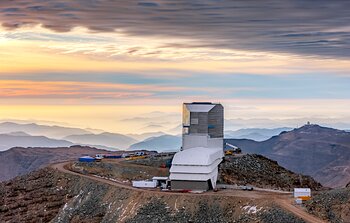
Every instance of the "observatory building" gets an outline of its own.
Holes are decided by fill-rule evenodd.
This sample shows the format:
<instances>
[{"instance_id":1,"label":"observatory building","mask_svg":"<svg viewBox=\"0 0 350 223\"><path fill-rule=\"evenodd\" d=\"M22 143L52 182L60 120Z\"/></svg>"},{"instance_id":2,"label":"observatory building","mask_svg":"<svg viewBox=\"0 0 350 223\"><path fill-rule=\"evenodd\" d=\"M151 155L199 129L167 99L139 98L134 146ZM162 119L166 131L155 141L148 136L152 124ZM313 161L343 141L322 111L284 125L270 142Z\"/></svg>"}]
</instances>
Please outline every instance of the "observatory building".
<instances>
[{"instance_id":1,"label":"observatory building","mask_svg":"<svg viewBox=\"0 0 350 223\"><path fill-rule=\"evenodd\" d=\"M215 188L218 175L218 166L221 162L224 155L223 151L224 117L223 106L220 104L215 104L207 102L195 102L191 103L183 103L183 123L182 146L181 151L177 152L174 156L170 170L171 189L186 190L206 190Z\"/></svg>"}]
</instances>

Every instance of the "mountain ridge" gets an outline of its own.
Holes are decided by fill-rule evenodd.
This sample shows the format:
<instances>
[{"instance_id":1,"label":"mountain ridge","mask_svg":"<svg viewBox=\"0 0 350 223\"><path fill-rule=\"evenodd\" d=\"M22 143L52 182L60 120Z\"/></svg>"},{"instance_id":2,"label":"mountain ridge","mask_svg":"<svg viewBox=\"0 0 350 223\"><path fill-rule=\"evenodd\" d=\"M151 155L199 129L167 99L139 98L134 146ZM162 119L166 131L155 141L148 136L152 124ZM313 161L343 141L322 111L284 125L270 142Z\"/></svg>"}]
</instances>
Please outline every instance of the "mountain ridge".
<instances>
[{"instance_id":1,"label":"mountain ridge","mask_svg":"<svg viewBox=\"0 0 350 223\"><path fill-rule=\"evenodd\" d=\"M108 147L120 149L125 149L129 147L131 145L138 142L137 140L128 136L121 134L116 133L102 132L104 133L96 134L91 134L75 135L71 135L64 138L65 139L71 141L75 143L83 144L98 145L102 145Z\"/></svg>"},{"instance_id":2,"label":"mountain ridge","mask_svg":"<svg viewBox=\"0 0 350 223\"><path fill-rule=\"evenodd\" d=\"M69 146L73 145L73 143L69 141L66 140L52 139L45 136L41 136L21 135L14 135L10 134L0 134L0 151L4 151L9 149L13 147L62 147Z\"/></svg>"},{"instance_id":3,"label":"mountain ridge","mask_svg":"<svg viewBox=\"0 0 350 223\"><path fill-rule=\"evenodd\" d=\"M163 135L161 136L148 138L141 142L136 143L130 146L128 150L155 150L159 152L176 151L180 150L181 144L181 137L172 135Z\"/></svg>"},{"instance_id":4,"label":"mountain ridge","mask_svg":"<svg viewBox=\"0 0 350 223\"><path fill-rule=\"evenodd\" d=\"M247 153L256 153L261 154L269 158L277 161L283 166L295 172L310 175L325 186L336 187L341 187L346 185L350 180L350 152L350 133L344 131L316 125L306 125L288 132L283 132L277 136L272 137L266 141L258 142L251 140L226 139L225 141L237 146Z\"/></svg>"},{"instance_id":5,"label":"mountain ridge","mask_svg":"<svg viewBox=\"0 0 350 223\"><path fill-rule=\"evenodd\" d=\"M54 125L53 126L36 124L36 123L23 124L12 122L4 122L0 123L0 133L4 133L17 132L21 131L31 135L34 136L45 136L50 138L61 139L69 135L78 134L86 134L90 133L89 131L79 128L66 127Z\"/></svg>"},{"instance_id":6,"label":"mountain ridge","mask_svg":"<svg viewBox=\"0 0 350 223\"><path fill-rule=\"evenodd\" d=\"M272 137L273 136L280 134L281 132L293 130L289 127L282 127L280 128L245 128L233 131L231 130L225 131L225 138L245 139L251 139L257 141L263 141L268 139Z\"/></svg>"}]
</instances>

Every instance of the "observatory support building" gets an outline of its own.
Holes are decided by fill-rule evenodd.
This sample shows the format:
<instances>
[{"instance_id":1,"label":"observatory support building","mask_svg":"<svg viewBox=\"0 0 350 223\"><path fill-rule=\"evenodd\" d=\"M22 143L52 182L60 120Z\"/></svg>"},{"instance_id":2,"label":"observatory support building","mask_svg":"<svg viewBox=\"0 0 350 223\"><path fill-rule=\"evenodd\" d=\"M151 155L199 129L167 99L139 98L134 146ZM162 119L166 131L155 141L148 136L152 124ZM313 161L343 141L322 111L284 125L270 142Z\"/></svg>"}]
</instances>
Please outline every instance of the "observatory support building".
<instances>
[{"instance_id":1,"label":"observatory support building","mask_svg":"<svg viewBox=\"0 0 350 223\"><path fill-rule=\"evenodd\" d=\"M224 114L222 105L204 102L196 102L192 103L183 103L183 123L182 146L181 151L177 152L174 156L170 170L171 189L186 190L206 190L215 188L218 175L218 166L221 162L224 155L223 150Z\"/></svg>"}]
</instances>

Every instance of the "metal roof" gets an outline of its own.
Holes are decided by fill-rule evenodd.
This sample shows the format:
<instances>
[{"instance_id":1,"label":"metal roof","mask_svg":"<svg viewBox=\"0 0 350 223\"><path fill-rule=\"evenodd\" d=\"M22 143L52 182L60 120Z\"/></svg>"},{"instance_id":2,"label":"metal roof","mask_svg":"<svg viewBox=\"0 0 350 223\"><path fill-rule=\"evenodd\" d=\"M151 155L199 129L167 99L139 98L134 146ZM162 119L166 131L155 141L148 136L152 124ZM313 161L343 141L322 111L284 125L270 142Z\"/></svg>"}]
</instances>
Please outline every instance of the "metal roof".
<instances>
[{"instance_id":1,"label":"metal roof","mask_svg":"<svg viewBox=\"0 0 350 223\"><path fill-rule=\"evenodd\" d=\"M223 156L223 149L221 148L211 148L199 147L195 147L178 152L175 154L172 163L174 165L187 165L189 166L194 165L198 165L209 166L210 165L218 159L221 159Z\"/></svg>"},{"instance_id":2,"label":"metal roof","mask_svg":"<svg viewBox=\"0 0 350 223\"><path fill-rule=\"evenodd\" d=\"M217 105L213 104L195 104L191 103L193 104L185 104L185 105L190 112L208 112Z\"/></svg>"},{"instance_id":3,"label":"metal roof","mask_svg":"<svg viewBox=\"0 0 350 223\"><path fill-rule=\"evenodd\" d=\"M78 158L87 159L96 159L90 156L83 156Z\"/></svg>"},{"instance_id":4,"label":"metal roof","mask_svg":"<svg viewBox=\"0 0 350 223\"><path fill-rule=\"evenodd\" d=\"M309 188L294 188L294 192L311 192L311 189Z\"/></svg>"},{"instance_id":5,"label":"metal roof","mask_svg":"<svg viewBox=\"0 0 350 223\"><path fill-rule=\"evenodd\" d=\"M170 178L168 177L156 177L156 176L151 179L153 180L167 180Z\"/></svg>"}]
</instances>

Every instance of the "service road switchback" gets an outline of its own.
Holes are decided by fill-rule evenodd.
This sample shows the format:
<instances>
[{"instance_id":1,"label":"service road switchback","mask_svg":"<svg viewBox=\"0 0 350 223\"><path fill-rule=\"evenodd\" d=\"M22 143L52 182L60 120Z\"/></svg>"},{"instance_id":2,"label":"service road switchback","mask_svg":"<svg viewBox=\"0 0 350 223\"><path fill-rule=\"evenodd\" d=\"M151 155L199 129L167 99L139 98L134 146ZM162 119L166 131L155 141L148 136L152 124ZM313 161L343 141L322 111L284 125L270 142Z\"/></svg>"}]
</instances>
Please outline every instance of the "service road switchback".
<instances>
[{"instance_id":1,"label":"service road switchback","mask_svg":"<svg viewBox=\"0 0 350 223\"><path fill-rule=\"evenodd\" d=\"M293 200L290 193L280 192L282 191L266 190L243 191L241 190L222 190L217 192L210 191L202 193L186 193L186 195L191 196L230 196L246 198L259 199L265 199L274 201L277 204L284 209L292 213L296 216L302 219L306 222L311 223L326 223L327 221L322 220L308 213L301 207L293 205ZM136 191L142 191L150 193L165 194L163 193L179 194L184 195L184 193L176 192L167 192L156 190L143 189L139 188L135 188L130 185L120 182L114 181L97 176L87 174L83 174L72 171L66 168L71 162L63 162L54 164L50 165L50 167L64 173L74 175L82 177L102 183L117 187L123 188ZM130 165L135 165L134 163Z\"/></svg>"}]
</instances>

